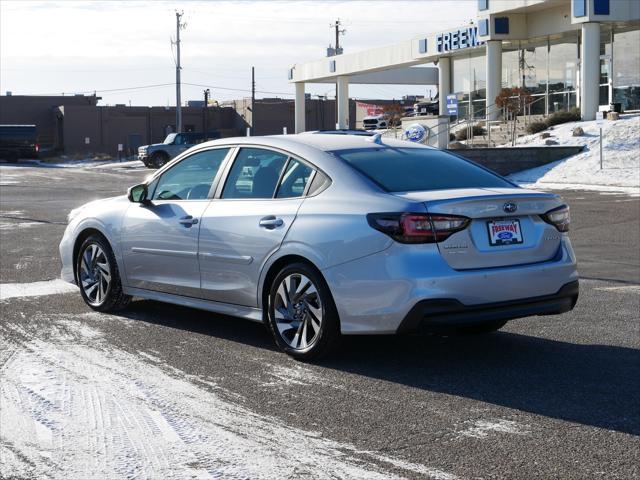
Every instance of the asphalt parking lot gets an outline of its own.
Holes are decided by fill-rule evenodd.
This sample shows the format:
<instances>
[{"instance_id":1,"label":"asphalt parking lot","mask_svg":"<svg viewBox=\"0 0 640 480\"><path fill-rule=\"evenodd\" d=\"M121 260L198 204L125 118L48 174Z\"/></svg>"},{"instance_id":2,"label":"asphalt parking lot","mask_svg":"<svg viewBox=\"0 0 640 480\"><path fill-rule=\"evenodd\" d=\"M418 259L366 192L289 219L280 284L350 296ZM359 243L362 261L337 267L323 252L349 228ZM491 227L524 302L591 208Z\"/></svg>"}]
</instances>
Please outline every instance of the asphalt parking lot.
<instances>
[{"instance_id":1,"label":"asphalt parking lot","mask_svg":"<svg viewBox=\"0 0 640 480\"><path fill-rule=\"evenodd\" d=\"M339 353L317 364L302 364L276 351L267 330L259 324L139 299L118 315L94 314L74 292L0 300L0 370L4 408L0 429L0 478L39 477L45 471L55 477L78 478L84 472L117 472L129 477L169 478L171 456L194 452L184 463L195 472L257 478L253 471L280 478L328 477L391 478L637 478L640 474L640 199L626 195L581 191L562 191L572 210L572 238L582 279L580 300L575 310L563 316L517 319L495 334L473 337L446 338L421 336L345 338ZM59 277L58 246L69 210L93 199L119 194L151 173L146 169L88 168L54 168L0 165L0 283L32 283ZM19 431L8 428L7 406L24 404L36 427L24 420L21 428L46 432L47 451L22 445ZM170 438L184 446L180 453L166 451L167 443L153 438ZM60 420L77 415L74 410L92 411L73 424ZM175 420L151 425L156 411ZM147 419L127 428L118 418L138 419ZM114 452L115 466L100 461ZM46 401L60 389L60 403ZM154 407L144 414L139 405L145 403ZM21 390L19 377L32 386ZM124 398L133 387L135 401ZM182 469L175 478L189 477Z\"/></svg>"}]
</instances>

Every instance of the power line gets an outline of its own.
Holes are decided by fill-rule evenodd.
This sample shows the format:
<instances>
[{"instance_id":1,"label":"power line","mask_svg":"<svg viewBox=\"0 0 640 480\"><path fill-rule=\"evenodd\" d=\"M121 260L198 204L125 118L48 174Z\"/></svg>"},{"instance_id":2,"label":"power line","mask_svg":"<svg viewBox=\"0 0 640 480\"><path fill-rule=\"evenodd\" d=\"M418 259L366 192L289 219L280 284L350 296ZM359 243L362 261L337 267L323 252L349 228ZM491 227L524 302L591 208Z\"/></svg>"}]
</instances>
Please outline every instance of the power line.
<instances>
[{"instance_id":1,"label":"power line","mask_svg":"<svg viewBox=\"0 0 640 480\"><path fill-rule=\"evenodd\" d=\"M100 93L106 93L123 91L136 90L155 88L170 86L174 86L174 83L163 83L165 84L143 85L144 86L127 87L111 89L107 89L97 90L96 89L85 91L74 91L71 93L65 94L68 95L82 95ZM29 94L35 96L56 96L61 95L60 91L53 93L47 93ZM63 91L62 95L65 95Z\"/></svg>"},{"instance_id":2,"label":"power line","mask_svg":"<svg viewBox=\"0 0 640 480\"><path fill-rule=\"evenodd\" d=\"M184 86L185 85L200 87L204 87L212 89L243 92L249 92L253 91L250 89L245 89L228 87L200 84L183 82ZM290 92L277 92L271 91L255 90L256 93L282 95L294 96L294 94Z\"/></svg>"},{"instance_id":3,"label":"power line","mask_svg":"<svg viewBox=\"0 0 640 480\"><path fill-rule=\"evenodd\" d=\"M176 83L161 83L163 84L142 85L140 86L124 87L109 89L95 89L83 91L74 91L70 93L64 93L61 95L81 95L99 93L108 93L124 91L139 90L156 88L174 86ZM195 83L183 82L180 84L195 87L203 87L213 89L229 91L234 91L250 93L252 89L247 89L228 87L216 85L199 84ZM290 92L280 92L261 90L255 90L256 93L293 96L294 94ZM54 92L52 93L44 93L28 94L34 96L57 96L62 94L59 92Z\"/></svg>"}]
</instances>

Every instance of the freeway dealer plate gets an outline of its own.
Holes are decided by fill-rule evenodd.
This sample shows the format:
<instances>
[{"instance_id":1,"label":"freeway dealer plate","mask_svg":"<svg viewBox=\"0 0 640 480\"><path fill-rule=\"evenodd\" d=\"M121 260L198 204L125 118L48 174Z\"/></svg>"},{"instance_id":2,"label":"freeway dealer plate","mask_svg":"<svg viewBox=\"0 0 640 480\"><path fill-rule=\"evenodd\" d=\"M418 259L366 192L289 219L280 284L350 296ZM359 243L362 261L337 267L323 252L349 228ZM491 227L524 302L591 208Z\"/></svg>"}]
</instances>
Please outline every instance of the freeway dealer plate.
<instances>
[{"instance_id":1,"label":"freeway dealer plate","mask_svg":"<svg viewBox=\"0 0 640 480\"><path fill-rule=\"evenodd\" d=\"M487 222L487 225L489 237L489 242L491 246L497 246L523 243L523 239L519 220L498 220L496 221L491 221Z\"/></svg>"}]
</instances>

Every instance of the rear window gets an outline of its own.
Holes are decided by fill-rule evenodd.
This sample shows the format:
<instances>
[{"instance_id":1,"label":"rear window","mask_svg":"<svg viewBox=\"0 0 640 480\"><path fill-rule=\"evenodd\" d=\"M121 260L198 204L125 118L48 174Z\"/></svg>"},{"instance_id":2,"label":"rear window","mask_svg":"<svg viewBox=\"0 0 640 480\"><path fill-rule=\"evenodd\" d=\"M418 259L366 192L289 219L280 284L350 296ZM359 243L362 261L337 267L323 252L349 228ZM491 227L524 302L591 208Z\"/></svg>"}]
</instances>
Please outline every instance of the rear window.
<instances>
[{"instance_id":1,"label":"rear window","mask_svg":"<svg viewBox=\"0 0 640 480\"><path fill-rule=\"evenodd\" d=\"M397 148L383 147L381 148L352 149L329 152L342 159L355 169L371 179L388 192L404 192L464 188L513 188L513 184L490 172L454 155L439 150L422 148Z\"/></svg>"}]
</instances>

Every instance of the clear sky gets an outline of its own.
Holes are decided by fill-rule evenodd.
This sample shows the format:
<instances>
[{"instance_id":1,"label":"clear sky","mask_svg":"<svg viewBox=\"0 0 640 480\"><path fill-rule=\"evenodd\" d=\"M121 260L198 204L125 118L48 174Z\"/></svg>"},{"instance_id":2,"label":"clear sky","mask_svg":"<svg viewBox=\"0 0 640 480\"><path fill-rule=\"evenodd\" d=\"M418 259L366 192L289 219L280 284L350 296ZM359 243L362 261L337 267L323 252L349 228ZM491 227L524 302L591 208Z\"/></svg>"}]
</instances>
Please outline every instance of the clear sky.
<instances>
[{"instance_id":1,"label":"clear sky","mask_svg":"<svg viewBox=\"0 0 640 480\"><path fill-rule=\"evenodd\" d=\"M209 86L212 98L220 101L250 96L252 65L256 68L257 97L292 97L293 87L286 79L287 69L294 64L319 59L326 55L326 47L334 41L334 31L328 26L339 17L347 31L340 41L346 53L401 41L429 32L465 24L475 16L477 0L367 1L94 1L46 1L0 0L0 92L11 91L15 94L67 94L97 91L104 104L175 105L175 67L170 39L175 35L175 9L183 10L186 27L182 32L182 100L201 99L205 86ZM405 94L428 94L427 87L405 86L355 86L350 87L350 96L360 98L398 98ZM313 94L334 94L331 85L309 85L306 90ZM163 84L171 85L108 92L108 90Z\"/></svg>"}]
</instances>

